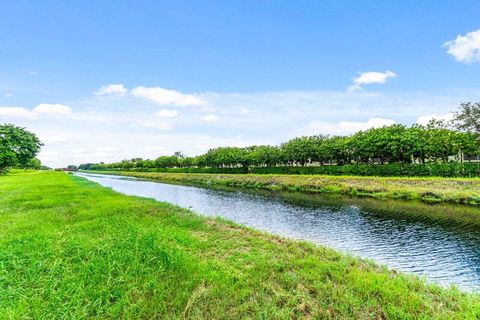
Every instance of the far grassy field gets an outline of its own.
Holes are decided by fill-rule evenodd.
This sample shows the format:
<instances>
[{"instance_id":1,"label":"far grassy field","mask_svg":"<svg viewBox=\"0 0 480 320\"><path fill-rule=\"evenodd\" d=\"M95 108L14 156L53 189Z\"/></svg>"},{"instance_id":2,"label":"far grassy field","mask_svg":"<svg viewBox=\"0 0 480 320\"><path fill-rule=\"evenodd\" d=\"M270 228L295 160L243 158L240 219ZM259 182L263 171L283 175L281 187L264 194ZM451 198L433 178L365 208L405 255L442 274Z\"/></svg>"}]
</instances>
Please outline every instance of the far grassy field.
<instances>
[{"instance_id":1,"label":"far grassy field","mask_svg":"<svg viewBox=\"0 0 480 320\"><path fill-rule=\"evenodd\" d=\"M2 318L59 319L93 318L236 319L311 319L315 318L354 319L471 319L480 317L480 296L426 284L416 277L400 274L361 260L340 254L329 249L265 234L220 220L207 219L175 206L146 199L122 195L81 178L58 172L31 172L0 176L0 314Z\"/></svg>"},{"instance_id":2,"label":"far grassy field","mask_svg":"<svg viewBox=\"0 0 480 320\"><path fill-rule=\"evenodd\" d=\"M334 193L366 197L413 200L419 200L430 203L444 202L449 203L458 203L476 205L480 204L480 178L393 178L379 177L345 176L299 175L267 175L245 174L211 174L177 173L129 172L100 172L95 173L116 174L157 180L165 182L180 183L188 183L262 189L275 190L283 190L319 193Z\"/></svg>"}]
</instances>

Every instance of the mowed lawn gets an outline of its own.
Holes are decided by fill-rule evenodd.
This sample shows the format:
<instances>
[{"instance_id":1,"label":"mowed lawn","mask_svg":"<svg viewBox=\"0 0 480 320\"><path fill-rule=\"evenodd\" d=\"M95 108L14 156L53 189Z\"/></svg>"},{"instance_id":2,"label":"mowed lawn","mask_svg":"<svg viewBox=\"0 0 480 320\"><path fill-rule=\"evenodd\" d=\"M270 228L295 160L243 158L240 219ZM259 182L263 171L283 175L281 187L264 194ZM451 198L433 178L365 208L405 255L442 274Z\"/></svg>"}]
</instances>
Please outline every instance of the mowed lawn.
<instances>
[{"instance_id":1,"label":"mowed lawn","mask_svg":"<svg viewBox=\"0 0 480 320\"><path fill-rule=\"evenodd\" d=\"M93 318L226 319L312 319L316 318L389 319L474 319L480 317L480 296L426 284L417 278L397 273L325 248L268 235L221 220L207 219L175 206L148 199L125 196L83 179L59 172L29 172L0 176L0 318L63 319Z\"/></svg>"}]
</instances>

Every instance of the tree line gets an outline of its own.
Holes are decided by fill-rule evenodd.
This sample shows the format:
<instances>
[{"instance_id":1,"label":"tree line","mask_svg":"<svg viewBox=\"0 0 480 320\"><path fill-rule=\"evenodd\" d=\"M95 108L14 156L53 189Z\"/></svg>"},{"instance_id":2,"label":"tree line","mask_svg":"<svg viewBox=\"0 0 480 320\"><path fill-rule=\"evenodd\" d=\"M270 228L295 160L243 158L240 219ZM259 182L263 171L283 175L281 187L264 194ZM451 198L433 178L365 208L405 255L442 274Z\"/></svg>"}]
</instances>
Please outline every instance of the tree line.
<instances>
[{"instance_id":1,"label":"tree line","mask_svg":"<svg viewBox=\"0 0 480 320\"><path fill-rule=\"evenodd\" d=\"M80 165L80 169L105 170L117 169L124 170L148 168L189 168L193 167L204 168L242 168L246 170L250 167L297 166L318 165L316 166L332 165L367 164L372 165L392 163L403 164L447 163L452 161L463 162L463 155L476 155L480 153L480 147L479 138L480 126L476 127L479 118L473 113L480 110L480 104L465 103L461 105L460 111L456 113L455 121L451 123L443 121L433 120L427 125L415 124L409 127L401 124L397 124L361 131L349 136L340 136L318 135L298 137L290 140L278 146L265 145L244 147L222 147L211 149L204 154L193 157L186 157L180 151L170 156L161 156L153 160L137 158L114 163L86 164Z\"/></svg>"}]
</instances>

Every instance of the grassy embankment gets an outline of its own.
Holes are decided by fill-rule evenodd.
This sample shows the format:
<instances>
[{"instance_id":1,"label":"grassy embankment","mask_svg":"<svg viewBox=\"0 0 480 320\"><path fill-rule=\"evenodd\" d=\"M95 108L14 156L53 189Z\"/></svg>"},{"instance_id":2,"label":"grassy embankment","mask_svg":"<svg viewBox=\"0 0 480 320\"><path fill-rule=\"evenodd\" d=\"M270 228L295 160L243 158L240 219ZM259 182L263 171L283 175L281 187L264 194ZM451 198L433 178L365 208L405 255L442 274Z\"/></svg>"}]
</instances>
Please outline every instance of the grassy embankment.
<instances>
[{"instance_id":1,"label":"grassy embankment","mask_svg":"<svg viewBox=\"0 0 480 320\"><path fill-rule=\"evenodd\" d=\"M312 193L319 193L342 194L355 196L370 197L381 199L392 199L419 200L429 203L458 203L474 205L480 204L480 178L393 178L379 177L343 176L301 175L266 175L244 174L209 174L175 173L125 172L97 172L96 173L116 174L144 178L173 183L187 183L261 189L273 190L296 191Z\"/></svg>"},{"instance_id":2,"label":"grassy embankment","mask_svg":"<svg viewBox=\"0 0 480 320\"><path fill-rule=\"evenodd\" d=\"M268 235L221 220L207 219L175 206L148 199L125 196L78 177L56 172L11 174L0 178L0 315L5 318L53 319L58 318L192 318L211 319L256 318L260 319L321 318L392 319L445 318L472 318L480 316L480 300L478 295L461 293L455 289L441 289L409 275L403 275L325 248Z\"/></svg>"}]
</instances>

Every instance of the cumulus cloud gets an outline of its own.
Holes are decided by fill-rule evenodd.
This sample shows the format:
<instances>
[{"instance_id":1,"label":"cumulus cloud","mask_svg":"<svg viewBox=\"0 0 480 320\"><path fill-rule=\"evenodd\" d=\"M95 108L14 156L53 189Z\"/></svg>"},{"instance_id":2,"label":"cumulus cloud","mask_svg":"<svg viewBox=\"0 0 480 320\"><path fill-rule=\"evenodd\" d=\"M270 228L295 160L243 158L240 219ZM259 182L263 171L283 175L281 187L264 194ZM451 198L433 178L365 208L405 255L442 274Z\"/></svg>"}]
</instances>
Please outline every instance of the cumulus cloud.
<instances>
[{"instance_id":1,"label":"cumulus cloud","mask_svg":"<svg viewBox=\"0 0 480 320\"><path fill-rule=\"evenodd\" d=\"M202 121L207 122L215 122L219 120L219 117L213 114L208 114L210 115L203 116L201 119Z\"/></svg>"},{"instance_id":2,"label":"cumulus cloud","mask_svg":"<svg viewBox=\"0 0 480 320\"><path fill-rule=\"evenodd\" d=\"M439 114L423 115L418 117L416 123L423 125L427 125L431 120L437 120L449 122L449 121L453 120L454 116L454 114L452 113L446 113L444 114Z\"/></svg>"},{"instance_id":3,"label":"cumulus cloud","mask_svg":"<svg viewBox=\"0 0 480 320\"><path fill-rule=\"evenodd\" d=\"M140 86L135 88L131 91L132 95L155 102L161 105L186 106L203 106L207 104L207 101L203 99L197 94L186 94L175 90L167 89L159 87L146 87Z\"/></svg>"},{"instance_id":4,"label":"cumulus cloud","mask_svg":"<svg viewBox=\"0 0 480 320\"><path fill-rule=\"evenodd\" d=\"M358 75L357 77L353 78L353 84L349 88L350 91L361 90L363 85L374 84L382 84L387 83L388 79L393 78L398 75L392 71L388 70L384 72L365 72Z\"/></svg>"},{"instance_id":5,"label":"cumulus cloud","mask_svg":"<svg viewBox=\"0 0 480 320\"><path fill-rule=\"evenodd\" d=\"M30 110L22 107L0 107L0 115L2 116L16 118L33 118L44 115L67 115L71 114L71 108L65 105L59 104L44 104L46 103L37 105L34 109Z\"/></svg>"},{"instance_id":6,"label":"cumulus cloud","mask_svg":"<svg viewBox=\"0 0 480 320\"><path fill-rule=\"evenodd\" d=\"M28 117L32 116L32 112L24 108L20 107L0 107L0 116L9 117Z\"/></svg>"},{"instance_id":7,"label":"cumulus cloud","mask_svg":"<svg viewBox=\"0 0 480 320\"><path fill-rule=\"evenodd\" d=\"M109 85L103 86L97 90L94 94L98 96L111 95L124 96L128 91L127 87L126 89L123 84L111 84Z\"/></svg>"},{"instance_id":8,"label":"cumulus cloud","mask_svg":"<svg viewBox=\"0 0 480 320\"><path fill-rule=\"evenodd\" d=\"M65 105L61 104L50 104L42 103L44 104L40 104L33 109L33 113L38 114L66 115L71 114L71 108Z\"/></svg>"},{"instance_id":9,"label":"cumulus cloud","mask_svg":"<svg viewBox=\"0 0 480 320\"><path fill-rule=\"evenodd\" d=\"M480 29L475 31L469 32L464 35L458 35L455 40L448 41L442 46L447 49L447 53L453 56L455 60L466 64L471 63L480 62Z\"/></svg>"},{"instance_id":10,"label":"cumulus cloud","mask_svg":"<svg viewBox=\"0 0 480 320\"><path fill-rule=\"evenodd\" d=\"M178 111L174 110L165 109L161 109L155 113L156 116L162 118L174 118L178 116Z\"/></svg>"}]
</instances>

